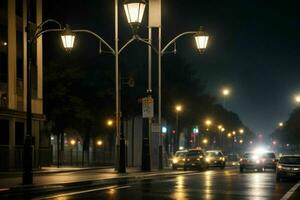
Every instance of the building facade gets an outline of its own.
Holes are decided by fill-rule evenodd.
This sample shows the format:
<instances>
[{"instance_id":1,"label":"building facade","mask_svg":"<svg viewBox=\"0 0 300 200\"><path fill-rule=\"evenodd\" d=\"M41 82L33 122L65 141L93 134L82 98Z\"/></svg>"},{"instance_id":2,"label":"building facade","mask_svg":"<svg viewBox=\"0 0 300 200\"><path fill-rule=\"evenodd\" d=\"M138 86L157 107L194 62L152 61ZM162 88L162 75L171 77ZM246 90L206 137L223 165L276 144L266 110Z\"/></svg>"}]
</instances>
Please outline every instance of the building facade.
<instances>
[{"instance_id":1,"label":"building facade","mask_svg":"<svg viewBox=\"0 0 300 200\"><path fill-rule=\"evenodd\" d=\"M27 53L27 35L25 31L27 15L26 0L0 0L0 170L13 170L22 168L22 158L24 139L26 131L26 115L27 73L27 61L26 57ZM50 138L43 130L43 123L45 118L43 114L43 72L42 39L41 36L33 46L32 51L32 103L32 111L33 115L32 126L32 132L34 148L34 166L37 167L47 163L51 160L50 153ZM35 25L42 23L42 0L32 0L31 15L31 25L30 29L34 31Z\"/></svg>"}]
</instances>

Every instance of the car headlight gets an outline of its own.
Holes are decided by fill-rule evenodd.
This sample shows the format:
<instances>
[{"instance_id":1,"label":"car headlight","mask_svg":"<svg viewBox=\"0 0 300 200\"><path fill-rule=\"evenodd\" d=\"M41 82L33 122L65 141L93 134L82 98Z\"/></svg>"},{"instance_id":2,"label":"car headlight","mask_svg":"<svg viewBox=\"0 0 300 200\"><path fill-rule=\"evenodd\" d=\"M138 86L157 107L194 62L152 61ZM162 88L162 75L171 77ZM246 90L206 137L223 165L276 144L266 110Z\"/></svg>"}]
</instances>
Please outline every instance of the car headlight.
<instances>
[{"instance_id":1,"label":"car headlight","mask_svg":"<svg viewBox=\"0 0 300 200\"><path fill-rule=\"evenodd\" d=\"M225 161L225 158L224 157L220 157L219 160Z\"/></svg>"},{"instance_id":2,"label":"car headlight","mask_svg":"<svg viewBox=\"0 0 300 200\"><path fill-rule=\"evenodd\" d=\"M282 165L277 165L277 169L281 170L283 168Z\"/></svg>"},{"instance_id":3,"label":"car headlight","mask_svg":"<svg viewBox=\"0 0 300 200\"><path fill-rule=\"evenodd\" d=\"M173 165L174 164L178 163L178 159L177 158L173 158L172 163L173 161Z\"/></svg>"},{"instance_id":4,"label":"car headlight","mask_svg":"<svg viewBox=\"0 0 300 200\"><path fill-rule=\"evenodd\" d=\"M205 158L206 162L210 162L210 158L206 158L206 160Z\"/></svg>"},{"instance_id":5,"label":"car headlight","mask_svg":"<svg viewBox=\"0 0 300 200\"><path fill-rule=\"evenodd\" d=\"M182 161L186 161L185 157L184 159L183 157ZM189 160L189 159L188 158L188 160Z\"/></svg>"}]
</instances>

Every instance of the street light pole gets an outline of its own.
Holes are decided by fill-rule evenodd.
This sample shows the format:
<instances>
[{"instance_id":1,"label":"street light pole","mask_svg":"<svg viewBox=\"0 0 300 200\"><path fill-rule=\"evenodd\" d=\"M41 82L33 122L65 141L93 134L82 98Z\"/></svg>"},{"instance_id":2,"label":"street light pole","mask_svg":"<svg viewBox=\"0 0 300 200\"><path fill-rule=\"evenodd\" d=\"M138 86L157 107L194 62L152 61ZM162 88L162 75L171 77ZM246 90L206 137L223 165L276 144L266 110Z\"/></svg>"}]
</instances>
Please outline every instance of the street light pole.
<instances>
[{"instance_id":1,"label":"street light pole","mask_svg":"<svg viewBox=\"0 0 300 200\"><path fill-rule=\"evenodd\" d=\"M26 27L27 39L27 98L26 127L26 134L24 146L24 153L23 160L24 168L22 180L23 185L31 184L33 183L32 164L32 149L33 151L32 142L32 118L31 97L31 51L31 45L30 24L30 11L31 1L27 0L27 23Z\"/></svg>"}]
</instances>

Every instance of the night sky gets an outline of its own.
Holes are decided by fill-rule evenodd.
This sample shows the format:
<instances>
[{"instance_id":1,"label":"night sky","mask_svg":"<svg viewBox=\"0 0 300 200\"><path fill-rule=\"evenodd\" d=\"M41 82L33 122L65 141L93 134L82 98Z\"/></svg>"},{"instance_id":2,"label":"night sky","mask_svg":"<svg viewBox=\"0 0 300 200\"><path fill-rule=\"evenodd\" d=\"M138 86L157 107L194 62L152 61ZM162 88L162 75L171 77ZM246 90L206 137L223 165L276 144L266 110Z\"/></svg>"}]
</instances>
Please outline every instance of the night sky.
<instances>
[{"instance_id":1,"label":"night sky","mask_svg":"<svg viewBox=\"0 0 300 200\"><path fill-rule=\"evenodd\" d=\"M165 44L176 35L182 32L190 30L197 30L200 25L204 26L210 37L209 46L204 55L200 55L195 52L193 39L188 37L179 41L177 46L178 56L182 56L186 62L192 64L198 71L201 78L207 87L207 92L220 97L220 87L229 86L233 91L232 95L226 102L226 107L238 114L246 125L256 133L268 134L275 129L279 121L285 121L294 107L293 95L300 92L299 46L300 42L300 16L296 1L278 1L246 0L233 1L163 0L163 44ZM76 1L72 0L56 1L44 1L44 18L54 18L64 23L70 24L75 28L88 28L100 34L113 45L114 31L114 13L112 0L98 0ZM100 59L97 53L97 43L86 36L81 41L81 51L86 53L86 57ZM130 29L127 24L123 9L120 8L120 41L130 37ZM46 51L46 61L55 58L57 53L53 46L59 43L50 43L46 41L45 45L51 46ZM146 21L144 17L141 35L146 37ZM139 58L146 63L146 53L144 56ZM52 35L44 39L47 40L54 39Z\"/></svg>"}]
</instances>

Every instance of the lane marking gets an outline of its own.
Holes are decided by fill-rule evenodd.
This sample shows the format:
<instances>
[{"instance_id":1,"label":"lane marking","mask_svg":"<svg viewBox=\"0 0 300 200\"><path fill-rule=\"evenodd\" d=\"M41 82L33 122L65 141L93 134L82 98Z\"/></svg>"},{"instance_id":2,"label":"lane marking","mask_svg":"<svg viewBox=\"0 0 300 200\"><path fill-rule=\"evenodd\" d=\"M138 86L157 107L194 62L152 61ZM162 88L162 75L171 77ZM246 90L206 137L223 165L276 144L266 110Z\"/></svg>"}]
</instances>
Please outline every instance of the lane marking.
<instances>
[{"instance_id":1,"label":"lane marking","mask_svg":"<svg viewBox=\"0 0 300 200\"><path fill-rule=\"evenodd\" d=\"M80 194L88 193L98 191L100 191L112 189L124 189L132 187L128 185L129 186L121 186L119 187L115 186L111 186L99 188L87 190L85 190L74 192L65 193L57 195L50 196L44 197L34 198L34 200L51 199L63 197L68 196L72 196Z\"/></svg>"},{"instance_id":2,"label":"lane marking","mask_svg":"<svg viewBox=\"0 0 300 200\"><path fill-rule=\"evenodd\" d=\"M298 188L300 186L300 182L299 182L293 186L280 200L288 200Z\"/></svg>"}]
</instances>

